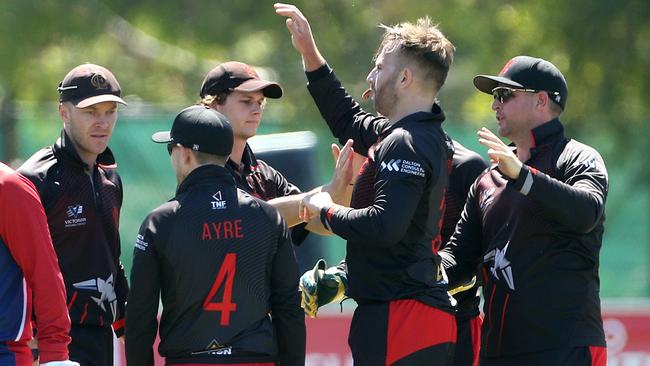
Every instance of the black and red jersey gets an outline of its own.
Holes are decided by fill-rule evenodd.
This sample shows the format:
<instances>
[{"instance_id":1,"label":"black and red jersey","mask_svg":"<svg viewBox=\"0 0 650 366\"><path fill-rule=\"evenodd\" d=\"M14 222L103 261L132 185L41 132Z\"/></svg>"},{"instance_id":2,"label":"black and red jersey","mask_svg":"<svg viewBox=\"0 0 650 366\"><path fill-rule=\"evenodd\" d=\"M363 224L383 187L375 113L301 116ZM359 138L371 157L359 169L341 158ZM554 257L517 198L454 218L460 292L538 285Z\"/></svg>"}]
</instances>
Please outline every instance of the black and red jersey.
<instances>
[{"instance_id":1,"label":"black and red jersey","mask_svg":"<svg viewBox=\"0 0 650 366\"><path fill-rule=\"evenodd\" d=\"M90 172L86 171L86 166L80 158L66 132L62 131L61 136L54 145L42 149L33 155L18 170L33 182L37 189L46 212L51 235L65 283L70 317L73 324L104 326L113 326L116 333L121 336L123 329L124 308L128 291L128 285L120 259L121 248L118 228L122 198L122 183L116 171L117 165L109 148L97 157L97 163Z\"/></svg>"},{"instance_id":2,"label":"black and red jersey","mask_svg":"<svg viewBox=\"0 0 650 366\"><path fill-rule=\"evenodd\" d=\"M305 351L305 324L297 286L299 277L297 265L286 225L277 211L266 203L237 188L229 170L215 165L203 165L191 172L178 188L175 197L151 212L141 226L135 245L126 323L126 351L128 364L153 365L153 344L158 326L156 318L160 295L163 307L160 323L160 354L172 363L239 363L278 362L282 365L304 365Z\"/></svg>"},{"instance_id":3,"label":"black and red jersey","mask_svg":"<svg viewBox=\"0 0 650 366\"><path fill-rule=\"evenodd\" d=\"M302 193L298 187L291 183L279 172L262 160L257 159L249 145L245 145L240 165L229 159L225 167L230 171L238 187L252 195L265 201L268 201L272 199ZM306 224L299 224L291 228L291 235L293 244L300 245L305 239L309 232L305 228Z\"/></svg>"},{"instance_id":4,"label":"black and red jersey","mask_svg":"<svg viewBox=\"0 0 650 366\"><path fill-rule=\"evenodd\" d=\"M32 314L38 330L38 340L41 362L57 361L68 359L68 351L70 323L65 302L65 288L51 240L44 211L36 189L30 181L4 164L0 164L0 344L9 341L29 341L32 337Z\"/></svg>"},{"instance_id":5,"label":"black and red jersey","mask_svg":"<svg viewBox=\"0 0 650 366\"><path fill-rule=\"evenodd\" d=\"M486 163L480 155L454 140L454 152L451 171L449 177L449 183L445 195L445 209L441 231L442 240L443 246L448 242L460 218L469 191L476 178L488 167ZM466 291L455 294L454 297L457 302L456 311L456 317L461 320L473 318L479 314L480 297L478 294L478 285L473 288Z\"/></svg>"},{"instance_id":6,"label":"black and red jersey","mask_svg":"<svg viewBox=\"0 0 650 366\"><path fill-rule=\"evenodd\" d=\"M247 143L242 154L241 164L237 164L233 161L229 159L226 166L233 176L238 187L256 197L266 201L277 198L301 193L300 189L291 183L279 172L262 160L258 160L250 147Z\"/></svg>"},{"instance_id":7,"label":"black and red jersey","mask_svg":"<svg viewBox=\"0 0 650 366\"><path fill-rule=\"evenodd\" d=\"M598 266L603 233L604 207L608 190L607 172L601 156L592 148L564 136L563 126L557 118L531 130L531 138L534 143L529 160L525 162L517 180L508 179L494 166L479 177L471 188L461 219L448 245L441 253L451 283L461 280L481 264L482 270L485 319L482 332L482 356L494 357L546 350L560 347L605 346L600 307Z\"/></svg>"},{"instance_id":8,"label":"black and red jersey","mask_svg":"<svg viewBox=\"0 0 650 366\"><path fill-rule=\"evenodd\" d=\"M341 143L353 138L355 151L368 157L355 181L350 207L321 213L322 218L334 233L347 240L348 295L358 302L388 301L400 299L415 299L446 311L453 311L437 252L441 244L440 230L444 208L444 195L453 153L453 144L441 128L445 115L436 103L430 112L417 112L393 123L385 118L366 113L347 93L326 64L315 72L308 72L309 90L328 126Z\"/></svg>"}]
</instances>

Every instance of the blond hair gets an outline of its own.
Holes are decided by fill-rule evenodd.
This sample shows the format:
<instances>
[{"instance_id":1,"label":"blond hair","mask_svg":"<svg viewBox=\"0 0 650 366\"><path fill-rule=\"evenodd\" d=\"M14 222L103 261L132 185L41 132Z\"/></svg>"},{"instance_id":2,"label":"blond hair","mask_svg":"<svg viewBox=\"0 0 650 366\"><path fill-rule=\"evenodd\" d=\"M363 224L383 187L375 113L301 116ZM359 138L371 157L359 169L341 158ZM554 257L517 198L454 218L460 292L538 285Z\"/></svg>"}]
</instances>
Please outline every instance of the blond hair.
<instances>
[{"instance_id":1,"label":"blond hair","mask_svg":"<svg viewBox=\"0 0 650 366\"><path fill-rule=\"evenodd\" d=\"M384 30L383 39L375 55L375 59L384 51L388 53L397 51L404 62L414 65L423 73L419 76L426 81L431 81L435 83L436 90L440 89L444 83L453 60L455 49L454 45L450 42L438 28L438 24L433 24L429 17L418 18L415 24L408 22L402 23L392 26L380 25Z\"/></svg>"}]
</instances>

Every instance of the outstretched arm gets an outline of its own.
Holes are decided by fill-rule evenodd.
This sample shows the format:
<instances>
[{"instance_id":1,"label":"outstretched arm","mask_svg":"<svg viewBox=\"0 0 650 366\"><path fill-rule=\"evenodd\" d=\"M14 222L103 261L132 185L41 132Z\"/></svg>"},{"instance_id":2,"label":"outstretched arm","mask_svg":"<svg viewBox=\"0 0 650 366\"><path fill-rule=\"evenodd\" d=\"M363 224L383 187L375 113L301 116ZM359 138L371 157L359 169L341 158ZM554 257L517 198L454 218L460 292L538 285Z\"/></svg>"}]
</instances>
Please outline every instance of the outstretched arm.
<instances>
[{"instance_id":1,"label":"outstretched arm","mask_svg":"<svg viewBox=\"0 0 650 366\"><path fill-rule=\"evenodd\" d=\"M294 48L301 54L305 71L314 71L324 65L326 61L318 49L314 40L313 35L308 20L296 6L290 4L276 3L274 7L277 14L287 17L286 21L286 25L291 35Z\"/></svg>"}]
</instances>

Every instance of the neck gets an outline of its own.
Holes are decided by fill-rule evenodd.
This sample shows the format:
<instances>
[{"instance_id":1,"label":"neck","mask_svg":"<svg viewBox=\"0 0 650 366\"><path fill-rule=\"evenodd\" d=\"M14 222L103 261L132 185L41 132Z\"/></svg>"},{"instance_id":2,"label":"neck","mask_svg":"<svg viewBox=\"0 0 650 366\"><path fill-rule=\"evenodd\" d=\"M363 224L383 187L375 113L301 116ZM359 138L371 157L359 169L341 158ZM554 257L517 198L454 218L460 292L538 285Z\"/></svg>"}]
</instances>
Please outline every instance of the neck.
<instances>
[{"instance_id":1,"label":"neck","mask_svg":"<svg viewBox=\"0 0 650 366\"><path fill-rule=\"evenodd\" d=\"M517 156L521 162L526 162L530 157L530 150L533 146L532 135L532 130L530 130L526 133L515 137L509 138L515 145L517 153Z\"/></svg>"},{"instance_id":2,"label":"neck","mask_svg":"<svg viewBox=\"0 0 650 366\"><path fill-rule=\"evenodd\" d=\"M529 125L529 129L517 136L513 136L512 138L508 138L515 144L517 151L517 155L520 161L525 162L530 158L530 149L534 146L533 139L533 134L532 130L539 126L548 122L554 118L552 116L545 114L533 120Z\"/></svg>"},{"instance_id":3,"label":"neck","mask_svg":"<svg viewBox=\"0 0 650 366\"><path fill-rule=\"evenodd\" d=\"M402 96L393 109L392 113L386 117L393 123L394 123L411 114L419 112L431 112L435 100L435 96L432 97L428 96L423 96L419 94L414 95Z\"/></svg>"},{"instance_id":4,"label":"neck","mask_svg":"<svg viewBox=\"0 0 650 366\"><path fill-rule=\"evenodd\" d=\"M87 171L92 171L96 163L98 155L90 153L84 153L79 150L73 140L73 146L74 146L77 153L84 164Z\"/></svg>"},{"instance_id":5,"label":"neck","mask_svg":"<svg viewBox=\"0 0 650 366\"><path fill-rule=\"evenodd\" d=\"M235 138L233 142L233 146L232 151L230 155L230 159L237 164L241 164L242 159L247 140L243 139Z\"/></svg>"}]
</instances>

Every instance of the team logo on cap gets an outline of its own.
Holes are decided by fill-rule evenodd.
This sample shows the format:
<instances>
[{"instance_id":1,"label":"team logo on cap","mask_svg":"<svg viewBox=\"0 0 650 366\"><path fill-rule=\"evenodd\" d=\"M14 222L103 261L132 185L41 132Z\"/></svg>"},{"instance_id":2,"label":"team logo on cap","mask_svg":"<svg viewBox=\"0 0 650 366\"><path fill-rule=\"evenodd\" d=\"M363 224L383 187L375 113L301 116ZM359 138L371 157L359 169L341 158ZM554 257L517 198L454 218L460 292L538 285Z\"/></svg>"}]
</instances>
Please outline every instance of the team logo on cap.
<instances>
[{"instance_id":1,"label":"team logo on cap","mask_svg":"<svg viewBox=\"0 0 650 366\"><path fill-rule=\"evenodd\" d=\"M91 78L91 84L97 89L107 89L108 87L108 83L106 79L103 75L96 73Z\"/></svg>"},{"instance_id":2,"label":"team logo on cap","mask_svg":"<svg viewBox=\"0 0 650 366\"><path fill-rule=\"evenodd\" d=\"M244 70L244 72L252 78L258 78L258 76L254 69L248 65L245 65Z\"/></svg>"},{"instance_id":3,"label":"team logo on cap","mask_svg":"<svg viewBox=\"0 0 650 366\"><path fill-rule=\"evenodd\" d=\"M514 57L513 59L509 60L504 66L500 72L499 75L504 75L514 63L515 61Z\"/></svg>"}]
</instances>

